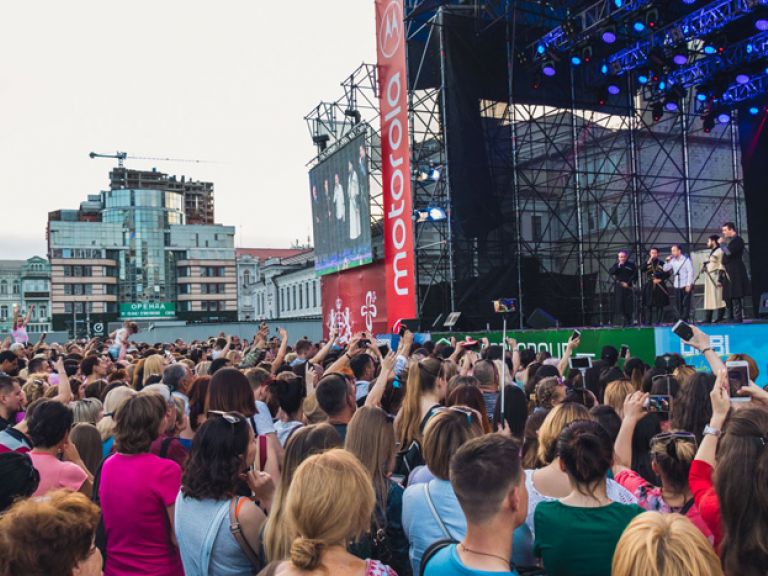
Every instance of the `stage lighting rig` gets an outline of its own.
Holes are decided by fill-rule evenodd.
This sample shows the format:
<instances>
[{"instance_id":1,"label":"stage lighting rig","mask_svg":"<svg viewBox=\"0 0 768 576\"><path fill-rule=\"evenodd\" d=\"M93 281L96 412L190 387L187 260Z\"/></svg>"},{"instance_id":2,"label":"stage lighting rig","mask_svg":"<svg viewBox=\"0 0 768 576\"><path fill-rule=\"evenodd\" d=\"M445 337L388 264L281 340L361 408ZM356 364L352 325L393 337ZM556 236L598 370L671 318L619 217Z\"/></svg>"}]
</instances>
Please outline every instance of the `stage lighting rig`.
<instances>
[{"instance_id":1,"label":"stage lighting rig","mask_svg":"<svg viewBox=\"0 0 768 576\"><path fill-rule=\"evenodd\" d=\"M330 136L327 134L317 134L312 137L313 144L314 143L320 152L324 151L327 147L328 143L330 140Z\"/></svg>"}]
</instances>

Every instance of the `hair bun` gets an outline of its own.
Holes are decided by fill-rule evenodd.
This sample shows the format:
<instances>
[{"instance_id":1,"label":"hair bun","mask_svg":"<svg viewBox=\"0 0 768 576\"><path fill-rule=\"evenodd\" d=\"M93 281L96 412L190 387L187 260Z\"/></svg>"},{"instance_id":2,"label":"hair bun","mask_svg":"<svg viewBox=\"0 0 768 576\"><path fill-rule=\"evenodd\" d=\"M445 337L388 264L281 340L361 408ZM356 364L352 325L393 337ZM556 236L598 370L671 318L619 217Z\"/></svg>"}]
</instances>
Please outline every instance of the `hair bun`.
<instances>
[{"instance_id":1,"label":"hair bun","mask_svg":"<svg viewBox=\"0 0 768 576\"><path fill-rule=\"evenodd\" d=\"M312 570L319 565L322 543L316 540L306 538L299 536L294 541L291 546L290 553L290 558L293 564L303 570Z\"/></svg>"}]
</instances>

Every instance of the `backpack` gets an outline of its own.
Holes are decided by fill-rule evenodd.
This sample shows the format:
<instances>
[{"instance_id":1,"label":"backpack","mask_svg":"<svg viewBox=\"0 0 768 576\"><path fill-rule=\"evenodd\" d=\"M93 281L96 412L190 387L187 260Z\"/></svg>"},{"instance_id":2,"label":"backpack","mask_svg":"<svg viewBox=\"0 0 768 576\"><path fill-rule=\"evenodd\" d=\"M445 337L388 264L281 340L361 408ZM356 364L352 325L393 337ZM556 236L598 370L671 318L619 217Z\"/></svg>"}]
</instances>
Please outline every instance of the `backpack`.
<instances>
[{"instance_id":1,"label":"backpack","mask_svg":"<svg viewBox=\"0 0 768 576\"><path fill-rule=\"evenodd\" d=\"M425 464L421 450L421 446L418 440L413 440L409 446L396 454L396 458L394 474L403 477L403 487L407 486L408 478L411 472L416 468ZM434 415L436 408L440 407L438 404L429 409L429 410L420 423L419 429L422 434L430 418Z\"/></svg>"},{"instance_id":2,"label":"backpack","mask_svg":"<svg viewBox=\"0 0 768 576\"><path fill-rule=\"evenodd\" d=\"M458 544L458 541L451 539L442 539L430 544L425 551L421 559L418 576L423 576L430 560L441 550L451 545ZM510 560L510 571L517 571L520 576L547 576L546 569L535 566L517 566Z\"/></svg>"}]
</instances>

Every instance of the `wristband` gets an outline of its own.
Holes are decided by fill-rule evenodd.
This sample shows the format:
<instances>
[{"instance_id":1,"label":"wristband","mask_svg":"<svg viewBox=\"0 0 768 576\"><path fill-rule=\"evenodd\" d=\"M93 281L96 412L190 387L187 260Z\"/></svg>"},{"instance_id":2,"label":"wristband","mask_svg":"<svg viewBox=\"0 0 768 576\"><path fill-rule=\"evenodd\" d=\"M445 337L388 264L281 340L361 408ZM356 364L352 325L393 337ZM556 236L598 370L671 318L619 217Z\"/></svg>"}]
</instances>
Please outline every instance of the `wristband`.
<instances>
[{"instance_id":1,"label":"wristband","mask_svg":"<svg viewBox=\"0 0 768 576\"><path fill-rule=\"evenodd\" d=\"M710 347L707 347L703 349L699 352L703 355L708 351L712 351L714 350Z\"/></svg>"}]
</instances>

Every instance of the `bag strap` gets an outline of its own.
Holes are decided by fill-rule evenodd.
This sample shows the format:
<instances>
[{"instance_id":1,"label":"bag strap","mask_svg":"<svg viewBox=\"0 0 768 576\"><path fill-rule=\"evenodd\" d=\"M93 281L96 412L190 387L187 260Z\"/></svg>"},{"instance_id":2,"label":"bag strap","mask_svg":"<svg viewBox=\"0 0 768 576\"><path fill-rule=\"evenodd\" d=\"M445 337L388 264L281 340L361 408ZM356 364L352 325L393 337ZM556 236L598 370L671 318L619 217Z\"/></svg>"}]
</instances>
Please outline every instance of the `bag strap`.
<instances>
[{"instance_id":1,"label":"bag strap","mask_svg":"<svg viewBox=\"0 0 768 576\"><path fill-rule=\"evenodd\" d=\"M163 458L167 458L168 451L171 444L174 438L172 437L167 437L162 440L158 455L159 457Z\"/></svg>"},{"instance_id":2,"label":"bag strap","mask_svg":"<svg viewBox=\"0 0 768 576\"><path fill-rule=\"evenodd\" d=\"M443 534L447 540L454 540L451 535L447 527L438 513L431 496L429 489L429 482L423 484L426 498L428 506L432 515L437 522Z\"/></svg>"},{"instance_id":3,"label":"bag strap","mask_svg":"<svg viewBox=\"0 0 768 576\"><path fill-rule=\"evenodd\" d=\"M257 554L242 534L241 525L238 519L239 505L242 500L236 496L230 500L229 507L229 514L230 530L238 545L242 551L246 556L254 569L257 569L262 565Z\"/></svg>"},{"instance_id":4,"label":"bag strap","mask_svg":"<svg viewBox=\"0 0 768 576\"><path fill-rule=\"evenodd\" d=\"M212 522L210 523L206 532L200 552L200 567L203 573L208 573L209 569L213 546L218 532L226 517L228 507L226 500L218 508ZM178 527L183 525L180 516L180 511L185 507L183 494L180 490L176 499L174 510L174 525ZM177 529L176 534L180 549L184 550L186 542L182 532Z\"/></svg>"},{"instance_id":5,"label":"bag strap","mask_svg":"<svg viewBox=\"0 0 768 576\"><path fill-rule=\"evenodd\" d=\"M454 544L457 544L457 541L449 538L441 539L434 542L429 545L424 552L421 558L418 576L423 576L426 570L426 568L429 562L440 550Z\"/></svg>"},{"instance_id":6,"label":"bag strap","mask_svg":"<svg viewBox=\"0 0 768 576\"><path fill-rule=\"evenodd\" d=\"M693 497L686 501L684 505L679 512L681 515L686 516L691 509L695 503L695 499Z\"/></svg>"},{"instance_id":7,"label":"bag strap","mask_svg":"<svg viewBox=\"0 0 768 576\"><path fill-rule=\"evenodd\" d=\"M264 471L267 460L268 452L268 446L267 439L265 435L258 435L259 447L259 470Z\"/></svg>"}]
</instances>

